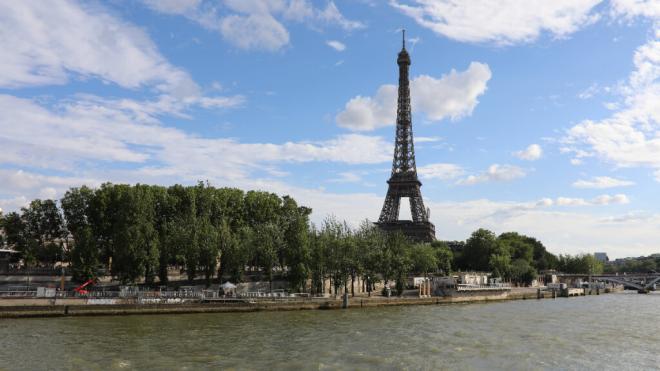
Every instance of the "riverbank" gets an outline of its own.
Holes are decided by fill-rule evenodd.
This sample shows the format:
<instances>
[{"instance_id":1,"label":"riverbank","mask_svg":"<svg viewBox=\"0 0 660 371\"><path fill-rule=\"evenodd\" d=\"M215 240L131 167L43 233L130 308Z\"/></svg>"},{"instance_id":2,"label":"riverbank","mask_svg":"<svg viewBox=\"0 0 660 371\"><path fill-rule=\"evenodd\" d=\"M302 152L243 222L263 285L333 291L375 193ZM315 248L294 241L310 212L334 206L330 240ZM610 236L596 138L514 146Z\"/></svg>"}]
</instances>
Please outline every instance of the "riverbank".
<instances>
[{"instance_id":1,"label":"riverbank","mask_svg":"<svg viewBox=\"0 0 660 371\"><path fill-rule=\"evenodd\" d=\"M0 299L0 318L60 317L67 316L96 316L146 314L209 313L236 312L317 310L344 309L344 304L341 299L327 298L312 298L289 300L229 300L205 302L161 303L139 303L132 300L110 302L101 300L75 298L59 299L55 300L51 299L31 298L27 299ZM347 309L391 306L414 305L437 305L457 303L471 303L495 301L545 299L554 298L551 292L526 289L514 289L506 292L473 292L468 294L440 297L404 297L400 298L372 297L359 297L349 298ZM596 291L590 294L596 295Z\"/></svg>"}]
</instances>

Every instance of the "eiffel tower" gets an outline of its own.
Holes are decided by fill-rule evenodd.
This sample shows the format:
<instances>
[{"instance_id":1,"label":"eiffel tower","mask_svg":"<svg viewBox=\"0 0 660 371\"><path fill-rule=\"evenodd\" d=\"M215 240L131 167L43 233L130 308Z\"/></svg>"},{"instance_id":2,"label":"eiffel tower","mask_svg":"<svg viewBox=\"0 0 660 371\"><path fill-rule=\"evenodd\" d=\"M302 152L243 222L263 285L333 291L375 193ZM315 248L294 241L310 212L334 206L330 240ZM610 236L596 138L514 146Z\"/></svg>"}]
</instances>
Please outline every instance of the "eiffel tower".
<instances>
[{"instance_id":1,"label":"eiffel tower","mask_svg":"<svg viewBox=\"0 0 660 371\"><path fill-rule=\"evenodd\" d=\"M384 204L377 225L386 232L400 231L410 239L417 242L430 242L435 240L435 227L429 220L429 210L425 208L420 189L422 184L419 180L417 175L415 159L412 126L409 80L409 67L411 63L410 57L405 47L405 29L403 35L403 46L398 56L397 63L399 67L399 80L395 148L391 176L388 182L388 189ZM408 197L411 210L412 220L399 220L400 199Z\"/></svg>"}]
</instances>

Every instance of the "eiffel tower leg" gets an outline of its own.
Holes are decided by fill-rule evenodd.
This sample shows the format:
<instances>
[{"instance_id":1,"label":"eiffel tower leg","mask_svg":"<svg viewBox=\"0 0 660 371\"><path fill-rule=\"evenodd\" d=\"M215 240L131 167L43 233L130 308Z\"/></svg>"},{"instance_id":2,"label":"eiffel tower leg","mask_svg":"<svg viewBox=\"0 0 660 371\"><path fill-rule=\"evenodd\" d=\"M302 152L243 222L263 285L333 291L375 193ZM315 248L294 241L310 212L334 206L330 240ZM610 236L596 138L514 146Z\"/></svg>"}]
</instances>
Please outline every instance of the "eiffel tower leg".
<instances>
[{"instance_id":1,"label":"eiffel tower leg","mask_svg":"<svg viewBox=\"0 0 660 371\"><path fill-rule=\"evenodd\" d=\"M417 188L414 195L409 198L410 202L411 214L414 222L425 222L429 220L427 214L420 191Z\"/></svg>"},{"instance_id":2,"label":"eiffel tower leg","mask_svg":"<svg viewBox=\"0 0 660 371\"><path fill-rule=\"evenodd\" d=\"M400 205L400 198L392 193L389 189L380 215L379 222L395 221L398 220Z\"/></svg>"}]
</instances>

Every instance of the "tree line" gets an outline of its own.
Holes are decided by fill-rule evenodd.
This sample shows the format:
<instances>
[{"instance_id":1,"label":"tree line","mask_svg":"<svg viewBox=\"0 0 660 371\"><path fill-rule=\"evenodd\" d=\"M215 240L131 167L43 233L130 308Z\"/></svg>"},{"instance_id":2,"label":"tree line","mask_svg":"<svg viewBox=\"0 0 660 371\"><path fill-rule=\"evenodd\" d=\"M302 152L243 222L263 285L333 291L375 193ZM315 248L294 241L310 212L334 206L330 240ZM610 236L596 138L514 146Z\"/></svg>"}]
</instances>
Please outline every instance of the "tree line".
<instances>
[{"instance_id":1,"label":"tree line","mask_svg":"<svg viewBox=\"0 0 660 371\"><path fill-rule=\"evenodd\" d=\"M610 273L621 273L625 272L644 273L660 272L660 254L655 254L646 257L630 258L619 264L610 263L605 265L605 272Z\"/></svg>"},{"instance_id":2,"label":"tree line","mask_svg":"<svg viewBox=\"0 0 660 371\"><path fill-rule=\"evenodd\" d=\"M411 274L446 274L459 270L489 271L507 281L526 284L535 279L538 271L557 268L570 273L599 267L586 256L556 256L548 252L539 240L513 232L498 235L484 229L477 230L465 241L435 241L429 244L414 244L401 234L386 234L366 220L357 229L330 216L318 226L309 222L311 209L297 204L293 198L260 191L244 191L234 188L218 188L202 183L192 186L175 186L130 185L105 183L96 190L85 186L69 189L59 203L53 200L35 200L18 212L12 212L0 218L5 242L20 251L26 266L52 265L61 260L69 263L74 279L79 281L98 276L101 271L107 271L121 282L129 283L144 279L146 284L168 285L168 271L178 267L190 281L201 275L209 285L215 277L241 282L247 273L257 275L262 280L287 279L292 290L306 290L310 281L312 293L336 292L341 288L352 292L358 277L370 291L378 281L392 282L400 291Z\"/></svg>"}]
</instances>

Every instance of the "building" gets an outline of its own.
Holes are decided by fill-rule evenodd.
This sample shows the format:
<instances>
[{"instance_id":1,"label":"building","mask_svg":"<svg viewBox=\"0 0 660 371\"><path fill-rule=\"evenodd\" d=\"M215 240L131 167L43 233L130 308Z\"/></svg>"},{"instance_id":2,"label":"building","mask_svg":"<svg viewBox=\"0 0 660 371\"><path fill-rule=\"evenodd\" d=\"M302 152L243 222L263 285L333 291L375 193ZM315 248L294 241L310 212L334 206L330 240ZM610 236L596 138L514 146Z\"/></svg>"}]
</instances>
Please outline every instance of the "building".
<instances>
[{"instance_id":1,"label":"building","mask_svg":"<svg viewBox=\"0 0 660 371\"><path fill-rule=\"evenodd\" d=\"M594 257L598 260L604 263L609 262L609 258L606 252L597 252L595 254L594 252Z\"/></svg>"}]
</instances>

